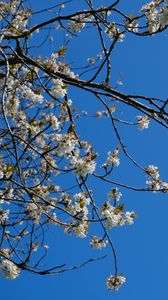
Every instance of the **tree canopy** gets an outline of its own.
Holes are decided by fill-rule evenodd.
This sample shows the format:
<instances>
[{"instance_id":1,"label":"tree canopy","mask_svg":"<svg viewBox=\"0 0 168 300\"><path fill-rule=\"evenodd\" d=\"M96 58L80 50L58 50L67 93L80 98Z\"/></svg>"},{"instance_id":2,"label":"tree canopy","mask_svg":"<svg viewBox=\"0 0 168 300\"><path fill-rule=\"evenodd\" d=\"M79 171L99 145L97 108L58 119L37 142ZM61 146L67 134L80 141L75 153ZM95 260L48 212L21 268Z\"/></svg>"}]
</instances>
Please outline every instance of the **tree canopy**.
<instances>
[{"instance_id":1,"label":"tree canopy","mask_svg":"<svg viewBox=\"0 0 168 300\"><path fill-rule=\"evenodd\" d=\"M136 211L127 209L122 200L122 191L130 190L142 192L168 193L168 183L160 177L158 166L151 164L145 165L135 158L137 153L131 154L121 133L121 127L142 131L148 129L150 123L155 123L166 129L168 125L167 99L120 90L124 82L122 75L114 81L113 66L113 56L120 44L125 42L127 36L132 35L140 39L159 34L168 27L168 1L157 0L144 4L138 14L131 12L119 1L93 1L89 0L79 1L77 9L73 0L65 1L50 7L41 8L39 4L35 10L32 1L0 1L0 20L1 24L0 39L0 272L5 278L16 279L22 270L42 275L56 274L79 268L105 257L104 255L84 261L81 265L67 266L64 262L54 265L45 263L50 245L46 242L48 230L59 230L62 234L73 235L80 238L89 237L88 247L99 249L109 247L113 258L113 269L106 282L107 289L117 291L125 281L126 273L118 268L118 257L111 235L113 228L119 226L132 225L136 219ZM129 171L133 174L140 171L142 180L139 185L130 184ZM103 126L108 119L108 134L112 146L103 139ZM126 161L128 173L124 181L119 171L120 165ZM105 185L108 193L98 199L99 190ZM97 147L95 141L99 137L101 146ZM82 103L86 103L86 109L82 109Z\"/></svg>"}]
</instances>

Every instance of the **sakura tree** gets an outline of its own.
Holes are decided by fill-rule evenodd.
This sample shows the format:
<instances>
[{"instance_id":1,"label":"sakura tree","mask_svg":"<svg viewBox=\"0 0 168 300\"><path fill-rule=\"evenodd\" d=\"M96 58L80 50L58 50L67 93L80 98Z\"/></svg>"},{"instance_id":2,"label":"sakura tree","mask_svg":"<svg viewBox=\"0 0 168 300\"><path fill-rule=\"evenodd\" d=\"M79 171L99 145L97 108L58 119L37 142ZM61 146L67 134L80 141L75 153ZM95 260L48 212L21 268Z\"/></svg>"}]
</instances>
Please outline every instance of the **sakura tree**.
<instances>
[{"instance_id":1,"label":"sakura tree","mask_svg":"<svg viewBox=\"0 0 168 300\"><path fill-rule=\"evenodd\" d=\"M114 261L114 268L106 281L107 289L117 291L125 281L124 270L118 270L118 257L111 236L112 227L132 225L137 215L133 208L129 212L120 199L122 194L120 189L168 193L168 183L160 178L158 166L150 165L144 166L130 155L118 129L118 124L125 126L133 126L142 131L147 129L151 120L167 128L168 124L167 100L146 96L120 92L120 87L123 83L120 78L114 86L111 75L113 52L121 42L124 43L128 33L141 37L158 34L168 27L168 1L156 0L143 5L138 15L126 13L121 1L104 1L99 5L90 0L80 1L78 9L73 9L73 0L57 3L42 10L39 3L37 11L33 9L33 1L0 1L0 20L1 24L0 41L0 170L0 272L5 278L16 279L22 270L43 275L61 273L71 269L79 268L102 257L88 260L79 265L67 267L63 264L48 266L44 263L50 245L46 243L47 229L53 226L63 234L74 235L79 238L90 237L89 247L99 249L110 247ZM90 120L96 119L103 125L104 120L109 119L109 135L115 135L116 143L105 154L97 151L94 147L94 142L82 137L84 128L80 124L81 118L84 125ZM114 176L119 168L121 160L127 160L141 172L144 179L144 185L139 187L115 180ZM83 31L96 43L96 53L84 59L85 65L81 62L80 68L75 68L75 62L71 62L71 55L79 41ZM107 184L108 192L101 201L95 198L96 181L100 187ZM94 100L97 107L93 113L88 104L87 110L80 110L81 102L85 101L84 96ZM118 108L124 107L127 112L127 120Z\"/></svg>"}]
</instances>

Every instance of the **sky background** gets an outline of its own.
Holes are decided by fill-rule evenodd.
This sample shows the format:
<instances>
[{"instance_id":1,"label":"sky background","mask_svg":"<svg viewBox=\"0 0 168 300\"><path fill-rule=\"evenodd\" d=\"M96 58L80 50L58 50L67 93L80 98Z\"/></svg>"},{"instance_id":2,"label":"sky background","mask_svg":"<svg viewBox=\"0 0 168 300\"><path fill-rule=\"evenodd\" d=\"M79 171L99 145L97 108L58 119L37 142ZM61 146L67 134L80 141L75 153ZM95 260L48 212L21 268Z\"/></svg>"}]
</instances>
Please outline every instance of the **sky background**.
<instances>
[{"instance_id":1,"label":"sky background","mask_svg":"<svg viewBox=\"0 0 168 300\"><path fill-rule=\"evenodd\" d=\"M168 226L168 195L137 192L121 189L123 195L122 200L125 204L127 210L135 210L138 216L133 225L113 229L110 233L117 252L119 267L119 272L123 273L126 278L126 282L117 293L107 291L105 283L110 274L114 272L113 258L108 249L100 251L88 248L88 239L81 239L64 235L61 229L52 228L48 233L48 241L50 246L48 263L57 265L65 263L70 266L77 265L87 260L108 254L107 258L97 262L89 264L83 268L56 276L36 276L23 271L19 278L12 281L0 277L1 294L5 300L66 299L80 300L89 299L97 300L101 299L130 300L150 299L155 300L168 298L167 282L168 278L167 272L168 266L168 236L167 232ZM138 37L128 34L124 41L118 44L113 54L112 61L112 82L113 86L122 76L124 85L119 90L126 93L139 94L156 97L167 98L168 81L167 76L168 62L167 58L168 44L168 33L166 31L156 36L150 37ZM168 142L166 129L151 122L148 130L140 132L133 126L118 126L130 153L144 166L152 164L159 166L161 178L168 182L167 167L167 160ZM103 161L108 150L114 149L116 140L108 119L100 120L93 118L80 118L77 125L83 138L92 141L96 151L102 154L99 160ZM85 63L87 58L97 53L97 39L92 30L81 31L78 41L71 44L68 54L68 61L75 62L72 66L77 67ZM114 178L125 183L140 186L145 184L145 175L140 173L127 161L121 158L121 167L115 171ZM80 111L89 109L90 114L100 107L94 99L82 92L78 93L74 88L70 94L73 101ZM100 204L111 186L102 185L98 182L94 182L94 194ZM121 0L120 7L125 7L125 12L137 12L145 1L132 1L128 4ZM36 1L32 5L35 10L54 5L56 1ZM127 107L119 106L118 112L122 114L124 119L129 120L134 117L134 113L131 109L127 112ZM68 8L69 12L82 7L82 1L75 0ZM45 56L51 54L51 50L46 45L35 50ZM32 38L32 42L40 44L40 40ZM106 3L101 0L98 4Z\"/></svg>"}]
</instances>

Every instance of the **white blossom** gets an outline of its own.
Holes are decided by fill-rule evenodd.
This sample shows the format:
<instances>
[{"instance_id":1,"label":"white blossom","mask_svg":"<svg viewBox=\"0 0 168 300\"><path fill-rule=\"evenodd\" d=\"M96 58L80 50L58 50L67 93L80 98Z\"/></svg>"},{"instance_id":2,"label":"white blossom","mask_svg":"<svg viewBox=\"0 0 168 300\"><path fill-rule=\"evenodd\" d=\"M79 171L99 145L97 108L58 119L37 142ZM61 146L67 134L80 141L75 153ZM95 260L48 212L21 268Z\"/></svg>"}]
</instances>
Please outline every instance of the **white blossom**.
<instances>
[{"instance_id":1,"label":"white blossom","mask_svg":"<svg viewBox=\"0 0 168 300\"><path fill-rule=\"evenodd\" d=\"M162 188L163 188L165 193L168 193L168 183L166 182L162 182Z\"/></svg>"},{"instance_id":2,"label":"white blossom","mask_svg":"<svg viewBox=\"0 0 168 300\"><path fill-rule=\"evenodd\" d=\"M57 118L57 117L52 114L50 116L50 121L52 126L55 130L59 130L60 128L59 129L60 123Z\"/></svg>"},{"instance_id":3,"label":"white blossom","mask_svg":"<svg viewBox=\"0 0 168 300\"><path fill-rule=\"evenodd\" d=\"M78 157L74 156L71 159L70 164L71 162L71 166L75 168L75 174L83 177L87 176L88 174L92 174L95 170L96 166L96 162L95 164L94 160L87 160L87 157L83 158Z\"/></svg>"},{"instance_id":4,"label":"white blossom","mask_svg":"<svg viewBox=\"0 0 168 300\"><path fill-rule=\"evenodd\" d=\"M159 178L159 171L158 167L157 167L153 165L149 165L149 166L145 168L148 178L149 176L156 180Z\"/></svg>"},{"instance_id":5,"label":"white blossom","mask_svg":"<svg viewBox=\"0 0 168 300\"><path fill-rule=\"evenodd\" d=\"M118 29L113 21L112 23L110 23L105 31L111 39L116 38L118 38L119 41L122 42L125 36L121 31L119 28Z\"/></svg>"},{"instance_id":6,"label":"white blossom","mask_svg":"<svg viewBox=\"0 0 168 300\"><path fill-rule=\"evenodd\" d=\"M25 85L21 88L23 88L22 97L25 98L30 99L36 102L42 103L43 99L43 95L42 97L41 93L34 92L33 89Z\"/></svg>"},{"instance_id":7,"label":"white blossom","mask_svg":"<svg viewBox=\"0 0 168 300\"><path fill-rule=\"evenodd\" d=\"M88 223L84 221L82 222L81 222L75 226L74 231L76 236L81 238L85 238L87 236L88 228Z\"/></svg>"},{"instance_id":8,"label":"white blossom","mask_svg":"<svg viewBox=\"0 0 168 300\"><path fill-rule=\"evenodd\" d=\"M101 249L105 247L106 247L107 243L109 242L107 241L102 238L96 236L92 236L91 238L90 245L92 248Z\"/></svg>"},{"instance_id":9,"label":"white blossom","mask_svg":"<svg viewBox=\"0 0 168 300\"><path fill-rule=\"evenodd\" d=\"M120 276L114 275L110 275L110 276L107 280L106 285L108 290L111 290L118 291L122 284L125 283L126 279L122 274Z\"/></svg>"},{"instance_id":10,"label":"white blossom","mask_svg":"<svg viewBox=\"0 0 168 300\"><path fill-rule=\"evenodd\" d=\"M34 219L35 223L39 224L37 223L39 223L42 211L38 207L35 203L29 203L26 208L26 213L27 215L30 219Z\"/></svg>"},{"instance_id":11,"label":"white blossom","mask_svg":"<svg viewBox=\"0 0 168 300\"><path fill-rule=\"evenodd\" d=\"M135 215L136 214L132 211L133 212L126 212L125 215L125 221L128 223L126 224L132 225L134 221Z\"/></svg>"},{"instance_id":12,"label":"white blossom","mask_svg":"<svg viewBox=\"0 0 168 300\"><path fill-rule=\"evenodd\" d=\"M121 196L123 195L121 194L123 193L119 192L118 188L114 187L115 188L112 188L108 194L108 199L113 199L117 201L119 201Z\"/></svg>"},{"instance_id":13,"label":"white blossom","mask_svg":"<svg viewBox=\"0 0 168 300\"><path fill-rule=\"evenodd\" d=\"M112 152L110 151L106 154L108 155L107 158L105 165L114 165L112 166L118 167L120 163L120 158L119 160L118 153L119 152L117 149Z\"/></svg>"},{"instance_id":14,"label":"white blossom","mask_svg":"<svg viewBox=\"0 0 168 300\"><path fill-rule=\"evenodd\" d=\"M60 98L64 97L67 91L67 86L63 83L62 79L53 79L53 85L50 92L53 96L57 98L58 97L62 97Z\"/></svg>"},{"instance_id":15,"label":"white blossom","mask_svg":"<svg viewBox=\"0 0 168 300\"><path fill-rule=\"evenodd\" d=\"M165 7L161 9L159 19L161 28L163 28L168 25L168 5L165 5Z\"/></svg>"},{"instance_id":16,"label":"white blossom","mask_svg":"<svg viewBox=\"0 0 168 300\"><path fill-rule=\"evenodd\" d=\"M9 217L10 210L3 210L1 207L0 209L0 223L1 223L7 220Z\"/></svg>"},{"instance_id":17,"label":"white blossom","mask_svg":"<svg viewBox=\"0 0 168 300\"><path fill-rule=\"evenodd\" d=\"M4 174L3 170L0 170L0 178L1 180L4 176Z\"/></svg>"},{"instance_id":18,"label":"white blossom","mask_svg":"<svg viewBox=\"0 0 168 300\"><path fill-rule=\"evenodd\" d=\"M58 156L63 156L68 154L68 155L72 154L72 152L78 144L78 140L77 139L74 135L75 134L65 134L61 135L62 134L58 135L57 134L58 146L56 150L57 157Z\"/></svg>"},{"instance_id":19,"label":"white blossom","mask_svg":"<svg viewBox=\"0 0 168 300\"><path fill-rule=\"evenodd\" d=\"M138 32L138 24L136 20L135 20L131 22L127 25L127 30L131 32L136 32L134 33Z\"/></svg>"},{"instance_id":20,"label":"white blossom","mask_svg":"<svg viewBox=\"0 0 168 300\"><path fill-rule=\"evenodd\" d=\"M5 277L6 278L11 279L15 279L19 276L20 270L17 266L16 264L15 264L11 261L7 259L4 259L0 264L0 271L1 275Z\"/></svg>"},{"instance_id":21,"label":"white blossom","mask_svg":"<svg viewBox=\"0 0 168 300\"><path fill-rule=\"evenodd\" d=\"M137 119L138 129L142 131L143 130L148 128L149 126L149 117L147 116L137 116Z\"/></svg>"}]
</instances>

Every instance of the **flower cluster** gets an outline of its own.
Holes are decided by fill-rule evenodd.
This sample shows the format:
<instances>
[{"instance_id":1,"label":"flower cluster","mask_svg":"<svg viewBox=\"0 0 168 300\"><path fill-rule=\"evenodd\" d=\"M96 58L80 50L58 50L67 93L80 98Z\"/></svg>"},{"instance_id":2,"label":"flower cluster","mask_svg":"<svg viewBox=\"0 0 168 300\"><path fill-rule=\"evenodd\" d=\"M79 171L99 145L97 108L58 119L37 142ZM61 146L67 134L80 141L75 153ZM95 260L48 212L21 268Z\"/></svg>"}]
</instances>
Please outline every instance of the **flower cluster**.
<instances>
[{"instance_id":1,"label":"flower cluster","mask_svg":"<svg viewBox=\"0 0 168 300\"><path fill-rule=\"evenodd\" d=\"M0 4L0 12L3 13L7 13L14 14L18 5L19 5L19 1L13 1L7 2L1 1Z\"/></svg>"},{"instance_id":2,"label":"flower cluster","mask_svg":"<svg viewBox=\"0 0 168 300\"><path fill-rule=\"evenodd\" d=\"M148 128L149 126L149 117L147 116L137 116L137 119L138 129L142 131L143 130Z\"/></svg>"},{"instance_id":3,"label":"flower cluster","mask_svg":"<svg viewBox=\"0 0 168 300\"><path fill-rule=\"evenodd\" d=\"M71 29L76 33L81 31L81 29L85 27L86 23L84 21L84 17L83 15L79 15L71 21L69 25L70 29Z\"/></svg>"},{"instance_id":4,"label":"flower cluster","mask_svg":"<svg viewBox=\"0 0 168 300\"><path fill-rule=\"evenodd\" d=\"M122 42L125 36L121 31L119 28L117 28L115 23L113 22L109 24L105 32L108 34L109 38L113 39L116 38L121 42Z\"/></svg>"},{"instance_id":5,"label":"flower cluster","mask_svg":"<svg viewBox=\"0 0 168 300\"><path fill-rule=\"evenodd\" d=\"M111 290L118 291L122 284L125 283L126 279L121 273L119 276L115 275L110 275L110 276L107 280L106 285L108 290Z\"/></svg>"},{"instance_id":6,"label":"flower cluster","mask_svg":"<svg viewBox=\"0 0 168 300\"><path fill-rule=\"evenodd\" d=\"M120 158L119 160L118 154L120 150L119 147L115 147L117 148L112 152L110 150L107 154L107 158L105 164L102 165L102 167L107 167L111 165L116 166L114 167L118 167L120 163Z\"/></svg>"},{"instance_id":7,"label":"flower cluster","mask_svg":"<svg viewBox=\"0 0 168 300\"><path fill-rule=\"evenodd\" d=\"M41 93L39 92L41 91L33 91L32 87L26 86L28 85L23 85L22 88L23 92L22 93L22 97L28 99L29 99L38 103L42 103L43 99L43 97Z\"/></svg>"},{"instance_id":8,"label":"flower cluster","mask_svg":"<svg viewBox=\"0 0 168 300\"><path fill-rule=\"evenodd\" d=\"M148 27L148 32L152 34L157 32L160 29L162 29L168 25L168 7L166 3L165 2L164 6L158 8L162 1L160 0L156 0L146 4L141 8L141 12L145 13Z\"/></svg>"},{"instance_id":9,"label":"flower cluster","mask_svg":"<svg viewBox=\"0 0 168 300\"><path fill-rule=\"evenodd\" d=\"M106 247L107 243L109 242L107 241L102 238L96 236L92 236L91 238L90 245L92 248L101 249L105 247Z\"/></svg>"},{"instance_id":10,"label":"flower cluster","mask_svg":"<svg viewBox=\"0 0 168 300\"><path fill-rule=\"evenodd\" d=\"M83 158L77 155L72 157L70 162L71 166L75 169L75 174L82 177L86 177L88 174L92 174L95 170L96 166L96 162L94 160L95 157L91 156L93 155L88 154L87 156Z\"/></svg>"},{"instance_id":11,"label":"flower cluster","mask_svg":"<svg viewBox=\"0 0 168 300\"><path fill-rule=\"evenodd\" d=\"M9 218L10 210L4 210L0 208L0 224L1 224L7 220Z\"/></svg>"},{"instance_id":12,"label":"flower cluster","mask_svg":"<svg viewBox=\"0 0 168 300\"><path fill-rule=\"evenodd\" d=\"M7 259L3 259L2 261L1 259L0 266L0 271L1 275L5 277L6 278L11 279L15 279L19 276L20 272L20 270L17 266L16 264L15 264L11 261Z\"/></svg>"},{"instance_id":13,"label":"flower cluster","mask_svg":"<svg viewBox=\"0 0 168 300\"><path fill-rule=\"evenodd\" d=\"M123 193L119 192L118 188L115 187L111 189L108 194L108 199L114 199L115 201L119 201L121 196L123 195L121 194Z\"/></svg>"},{"instance_id":14,"label":"flower cluster","mask_svg":"<svg viewBox=\"0 0 168 300\"><path fill-rule=\"evenodd\" d=\"M87 197L85 193L77 193L79 194L75 194L74 197L75 202L72 202L72 200L68 199L67 205L66 207L67 211L71 212L73 215L77 215L81 217L86 220L89 212L87 207L90 203L90 199Z\"/></svg>"},{"instance_id":15,"label":"flower cluster","mask_svg":"<svg viewBox=\"0 0 168 300\"><path fill-rule=\"evenodd\" d=\"M56 98L61 97L61 98L64 97L67 91L67 86L63 83L62 79L53 79L53 85L50 92L54 98L55 96Z\"/></svg>"},{"instance_id":16,"label":"flower cluster","mask_svg":"<svg viewBox=\"0 0 168 300\"><path fill-rule=\"evenodd\" d=\"M146 170L147 176L151 177L156 180L159 178L159 171L158 167L157 167L153 165L149 165L145 170Z\"/></svg>"},{"instance_id":17,"label":"flower cluster","mask_svg":"<svg viewBox=\"0 0 168 300\"><path fill-rule=\"evenodd\" d=\"M32 13L31 10L32 9L24 10L18 10L16 15L15 13L17 8L17 7L19 4L19 2L15 1L11 1L13 2L6 3L6 5L3 4L1 10L3 12L8 12L12 14L10 15L13 15L9 23L8 22L9 26L10 27L2 29L2 33L7 36L12 35L18 36L19 35L22 33L27 31L27 25Z\"/></svg>"},{"instance_id":18,"label":"flower cluster","mask_svg":"<svg viewBox=\"0 0 168 300\"><path fill-rule=\"evenodd\" d=\"M73 131L72 133L58 134L53 135L53 140L59 144L55 150L55 154L58 156L71 156L72 154L72 152L78 144L78 138L74 135Z\"/></svg>"},{"instance_id":19,"label":"flower cluster","mask_svg":"<svg viewBox=\"0 0 168 300\"><path fill-rule=\"evenodd\" d=\"M39 208L35 203L29 203L26 208L26 213L29 219L31 219L37 224L41 223L40 222L40 219L42 211Z\"/></svg>"},{"instance_id":20,"label":"flower cluster","mask_svg":"<svg viewBox=\"0 0 168 300\"><path fill-rule=\"evenodd\" d=\"M87 237L88 229L88 222L86 221L82 221L80 222L79 222L75 225L74 230L75 235L78 237L83 238Z\"/></svg>"},{"instance_id":21,"label":"flower cluster","mask_svg":"<svg viewBox=\"0 0 168 300\"><path fill-rule=\"evenodd\" d=\"M86 25L86 23L92 21L93 17L94 16L90 15L80 14L81 15L77 15L75 18L74 16L69 25L69 27L70 29L74 31L73 32L77 33L81 31L81 29L83 29Z\"/></svg>"},{"instance_id":22,"label":"flower cluster","mask_svg":"<svg viewBox=\"0 0 168 300\"><path fill-rule=\"evenodd\" d=\"M129 225L133 224L134 219L136 216L134 211L125 213L123 212L124 206L119 204L117 207L113 206L107 201L105 201L101 209L101 214L103 219L107 220L107 228L111 229L112 228L118 226L122 226L126 224L130 224Z\"/></svg>"},{"instance_id":23,"label":"flower cluster","mask_svg":"<svg viewBox=\"0 0 168 300\"><path fill-rule=\"evenodd\" d=\"M136 32L134 33L138 32L138 27L139 25L136 20L133 21L128 23L127 27L126 25L127 30L131 32Z\"/></svg>"},{"instance_id":24,"label":"flower cluster","mask_svg":"<svg viewBox=\"0 0 168 300\"><path fill-rule=\"evenodd\" d=\"M146 173L148 180L146 182L150 187L150 188L154 190L154 192L156 191L160 191L161 189L164 193L168 193L168 183L167 183L160 179L160 176L158 167L153 165L149 165L149 166L145 168Z\"/></svg>"}]
</instances>

